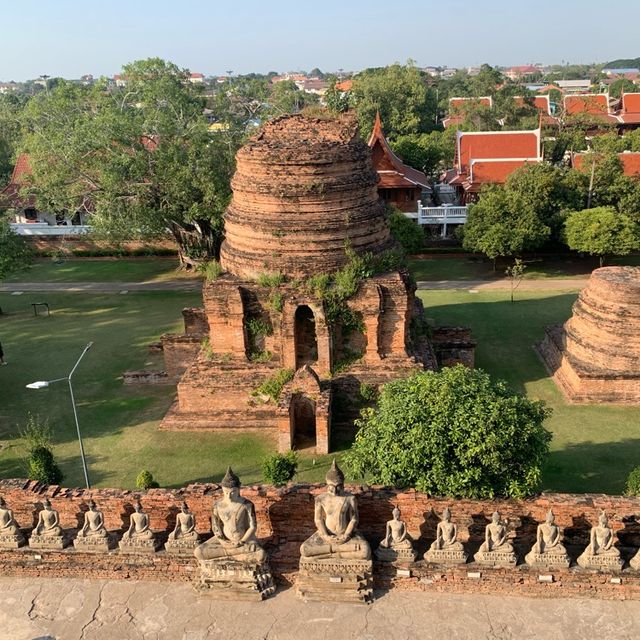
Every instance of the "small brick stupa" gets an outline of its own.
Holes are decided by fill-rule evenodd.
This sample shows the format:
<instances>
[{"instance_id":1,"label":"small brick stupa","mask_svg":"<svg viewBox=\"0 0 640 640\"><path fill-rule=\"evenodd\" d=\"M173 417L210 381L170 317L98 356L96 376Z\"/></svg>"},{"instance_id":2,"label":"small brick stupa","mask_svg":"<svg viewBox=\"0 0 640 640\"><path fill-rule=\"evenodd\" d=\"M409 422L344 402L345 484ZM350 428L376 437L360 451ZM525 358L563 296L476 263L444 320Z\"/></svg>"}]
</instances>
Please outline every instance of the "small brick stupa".
<instances>
[{"instance_id":1,"label":"small brick stupa","mask_svg":"<svg viewBox=\"0 0 640 640\"><path fill-rule=\"evenodd\" d=\"M203 286L204 310L185 310L185 335L162 338L168 376L178 379L178 399L161 424L161 429L267 430L277 435L279 450L313 447L319 453L329 452L332 422L348 429L373 387L416 370L437 367L433 348L423 330L422 307L414 295L415 287L405 271L373 270L358 277L355 289L338 301L331 293L339 282L353 280L348 272L360 256L379 263L395 246L389 231L383 203L378 198L370 151L351 118L323 119L294 114L268 122L237 154L237 169L232 182L233 198L225 214L225 239L221 251L222 275ZM446 360L472 358L473 343L460 337L438 345Z\"/></svg>"},{"instance_id":2,"label":"small brick stupa","mask_svg":"<svg viewBox=\"0 0 640 640\"><path fill-rule=\"evenodd\" d=\"M573 316L562 326L558 325L547 327L545 337L539 348L542 358L560 388L569 400L575 402L584 402L640 404L640 267L606 267L595 270L573 307Z\"/></svg>"}]
</instances>

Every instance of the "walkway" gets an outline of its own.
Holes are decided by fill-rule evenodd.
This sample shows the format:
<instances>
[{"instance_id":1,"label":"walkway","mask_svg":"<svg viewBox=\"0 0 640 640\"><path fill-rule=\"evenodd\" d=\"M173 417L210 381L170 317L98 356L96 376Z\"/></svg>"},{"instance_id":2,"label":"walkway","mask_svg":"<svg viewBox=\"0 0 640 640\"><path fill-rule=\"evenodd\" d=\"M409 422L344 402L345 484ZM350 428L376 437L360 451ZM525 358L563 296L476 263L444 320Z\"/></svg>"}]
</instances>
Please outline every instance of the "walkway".
<instances>
[{"instance_id":1,"label":"walkway","mask_svg":"<svg viewBox=\"0 0 640 640\"><path fill-rule=\"evenodd\" d=\"M201 289L201 280L192 280L177 279L155 282L89 282L67 283L37 282L16 282L0 284L0 292L68 292L117 293L121 291L135 292L140 291L196 291ZM509 290L511 285L508 279L498 279L496 280L455 280L419 281L417 285L419 290L446 290L450 289L471 290ZM564 290L578 290L587 285L587 279L528 279L521 282L517 291Z\"/></svg>"},{"instance_id":2,"label":"walkway","mask_svg":"<svg viewBox=\"0 0 640 640\"><path fill-rule=\"evenodd\" d=\"M446 639L495 640L549 638L560 640L598 638L635 639L640 627L640 602L567 599L534 599L499 596L392 592L381 596L371 606L330 603L304 603L296 599L292 589L282 591L263 603L215 601L195 593L190 585L175 583L28 578L0 578L0 640L102 640L106 638L153 640L292 640L344 640L379 640Z\"/></svg>"}]
</instances>

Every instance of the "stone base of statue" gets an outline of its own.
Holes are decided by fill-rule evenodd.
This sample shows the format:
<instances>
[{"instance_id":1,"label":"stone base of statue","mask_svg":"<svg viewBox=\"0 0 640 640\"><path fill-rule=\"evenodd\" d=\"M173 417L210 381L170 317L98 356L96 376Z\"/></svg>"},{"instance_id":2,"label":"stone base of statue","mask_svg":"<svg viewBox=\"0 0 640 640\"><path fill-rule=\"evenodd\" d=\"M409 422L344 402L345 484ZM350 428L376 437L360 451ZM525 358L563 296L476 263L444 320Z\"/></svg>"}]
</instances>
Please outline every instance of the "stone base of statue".
<instances>
[{"instance_id":1,"label":"stone base of statue","mask_svg":"<svg viewBox=\"0 0 640 640\"><path fill-rule=\"evenodd\" d=\"M474 556L474 561L479 564L487 566L502 567L514 567L517 563L517 559L513 550L506 550L484 551L480 550Z\"/></svg>"},{"instance_id":2,"label":"stone base of statue","mask_svg":"<svg viewBox=\"0 0 640 640\"><path fill-rule=\"evenodd\" d=\"M525 561L527 565L533 568L544 569L555 569L568 568L570 565L570 559L565 551L562 551L553 553L549 552L541 553L531 550L525 557Z\"/></svg>"},{"instance_id":3,"label":"stone base of statue","mask_svg":"<svg viewBox=\"0 0 640 640\"><path fill-rule=\"evenodd\" d=\"M158 550L159 544L154 538L148 539L124 538L119 541L119 549L121 553L132 554L153 554Z\"/></svg>"},{"instance_id":4,"label":"stone base of statue","mask_svg":"<svg viewBox=\"0 0 640 640\"><path fill-rule=\"evenodd\" d=\"M638 551L631 559L629 563L629 564L632 569L637 571L640 570L640 551Z\"/></svg>"},{"instance_id":5,"label":"stone base of statue","mask_svg":"<svg viewBox=\"0 0 640 640\"><path fill-rule=\"evenodd\" d=\"M164 546L165 551L169 554L174 555L192 557L195 549L200 543L199 539L195 538L190 539L168 539Z\"/></svg>"},{"instance_id":6,"label":"stone base of statue","mask_svg":"<svg viewBox=\"0 0 640 640\"><path fill-rule=\"evenodd\" d=\"M34 549L47 550L62 550L66 545L67 541L64 536L49 536L36 534L32 534L29 539L29 547Z\"/></svg>"},{"instance_id":7,"label":"stone base of statue","mask_svg":"<svg viewBox=\"0 0 640 640\"><path fill-rule=\"evenodd\" d=\"M396 548L379 546L375 552L375 556L378 561L391 563L395 562L404 563L413 563L417 558L417 552L411 548Z\"/></svg>"},{"instance_id":8,"label":"stone base of statue","mask_svg":"<svg viewBox=\"0 0 640 640\"><path fill-rule=\"evenodd\" d=\"M276 589L268 563L254 563L224 559L200 560L200 577L194 585L197 590L219 599L260 601L275 593Z\"/></svg>"},{"instance_id":9,"label":"stone base of statue","mask_svg":"<svg viewBox=\"0 0 640 640\"><path fill-rule=\"evenodd\" d=\"M617 553L593 555L589 549L587 549L577 558L577 564L581 567L585 569L609 571L619 571L623 565L623 561Z\"/></svg>"},{"instance_id":10,"label":"stone base of statue","mask_svg":"<svg viewBox=\"0 0 640 640\"><path fill-rule=\"evenodd\" d=\"M26 544L26 538L21 534L8 534L0 535L0 549L16 549Z\"/></svg>"},{"instance_id":11,"label":"stone base of statue","mask_svg":"<svg viewBox=\"0 0 640 640\"><path fill-rule=\"evenodd\" d=\"M463 549L429 549L423 556L425 562L445 565L462 564L467 563L468 555Z\"/></svg>"},{"instance_id":12,"label":"stone base of statue","mask_svg":"<svg viewBox=\"0 0 640 640\"><path fill-rule=\"evenodd\" d=\"M299 597L307 601L330 601L364 603L369 603L372 599L372 569L374 563L370 560L328 559L300 559L299 572L296 582L296 592Z\"/></svg>"},{"instance_id":13,"label":"stone base of statue","mask_svg":"<svg viewBox=\"0 0 640 640\"><path fill-rule=\"evenodd\" d=\"M73 542L74 546L77 551L92 553L109 553L111 540L110 537L92 536L75 538Z\"/></svg>"}]
</instances>

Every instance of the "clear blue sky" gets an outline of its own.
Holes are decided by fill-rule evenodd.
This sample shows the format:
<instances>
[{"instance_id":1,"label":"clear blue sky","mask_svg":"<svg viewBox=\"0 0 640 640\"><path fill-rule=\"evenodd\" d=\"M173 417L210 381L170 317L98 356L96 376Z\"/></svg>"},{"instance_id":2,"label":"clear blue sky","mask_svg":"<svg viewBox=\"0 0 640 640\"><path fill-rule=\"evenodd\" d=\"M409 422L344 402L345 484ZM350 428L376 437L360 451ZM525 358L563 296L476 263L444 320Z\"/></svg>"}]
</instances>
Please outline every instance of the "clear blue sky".
<instances>
[{"instance_id":1,"label":"clear blue sky","mask_svg":"<svg viewBox=\"0 0 640 640\"><path fill-rule=\"evenodd\" d=\"M319 68L324 71L353 70L413 59L420 65L468 66L483 63L506 65L533 63L590 62L640 56L640 2L628 2L621 8L601 0L366 0L265 0L14 0L4 0L0 18L0 80L22 80L43 74L76 78L83 74L114 75L125 62L153 56L163 57L191 70L211 74L261 72Z\"/></svg>"}]
</instances>

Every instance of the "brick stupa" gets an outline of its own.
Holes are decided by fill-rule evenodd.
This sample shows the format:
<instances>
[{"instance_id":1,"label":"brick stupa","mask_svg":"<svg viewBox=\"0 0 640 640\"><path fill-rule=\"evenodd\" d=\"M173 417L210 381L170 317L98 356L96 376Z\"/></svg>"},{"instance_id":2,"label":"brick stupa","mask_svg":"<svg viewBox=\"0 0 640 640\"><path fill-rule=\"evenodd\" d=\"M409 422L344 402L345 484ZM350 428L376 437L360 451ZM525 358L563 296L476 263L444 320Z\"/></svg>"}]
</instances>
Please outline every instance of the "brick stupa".
<instances>
[{"instance_id":1,"label":"brick stupa","mask_svg":"<svg viewBox=\"0 0 640 640\"><path fill-rule=\"evenodd\" d=\"M237 169L232 182L233 198L225 214L225 239L221 251L222 276L203 285L204 310L185 309L185 335L162 337L167 374L178 381L178 398L160 426L165 429L266 430L277 436L279 449L314 447L319 454L329 452L332 423L351 428L363 401L362 384L377 385L423 368L436 368L436 355L422 328L422 309L406 271L387 272L363 279L356 291L346 302L346 316L351 318L350 327L329 314L326 298L310 278L339 271L350 261L349 253L380 255L394 247L383 204L378 197L370 152L352 118L322 119L296 115L278 118L266 124L237 154ZM473 345L466 333L447 332L437 348L445 360L472 359ZM292 376L275 400L259 389L261 384L286 374Z\"/></svg>"},{"instance_id":2,"label":"brick stupa","mask_svg":"<svg viewBox=\"0 0 640 640\"><path fill-rule=\"evenodd\" d=\"M538 348L543 360L558 385L571 402L584 402L640 404L640 267L606 267L595 270L573 307L573 316L562 326L556 325L547 328L545 338Z\"/></svg>"}]
</instances>

